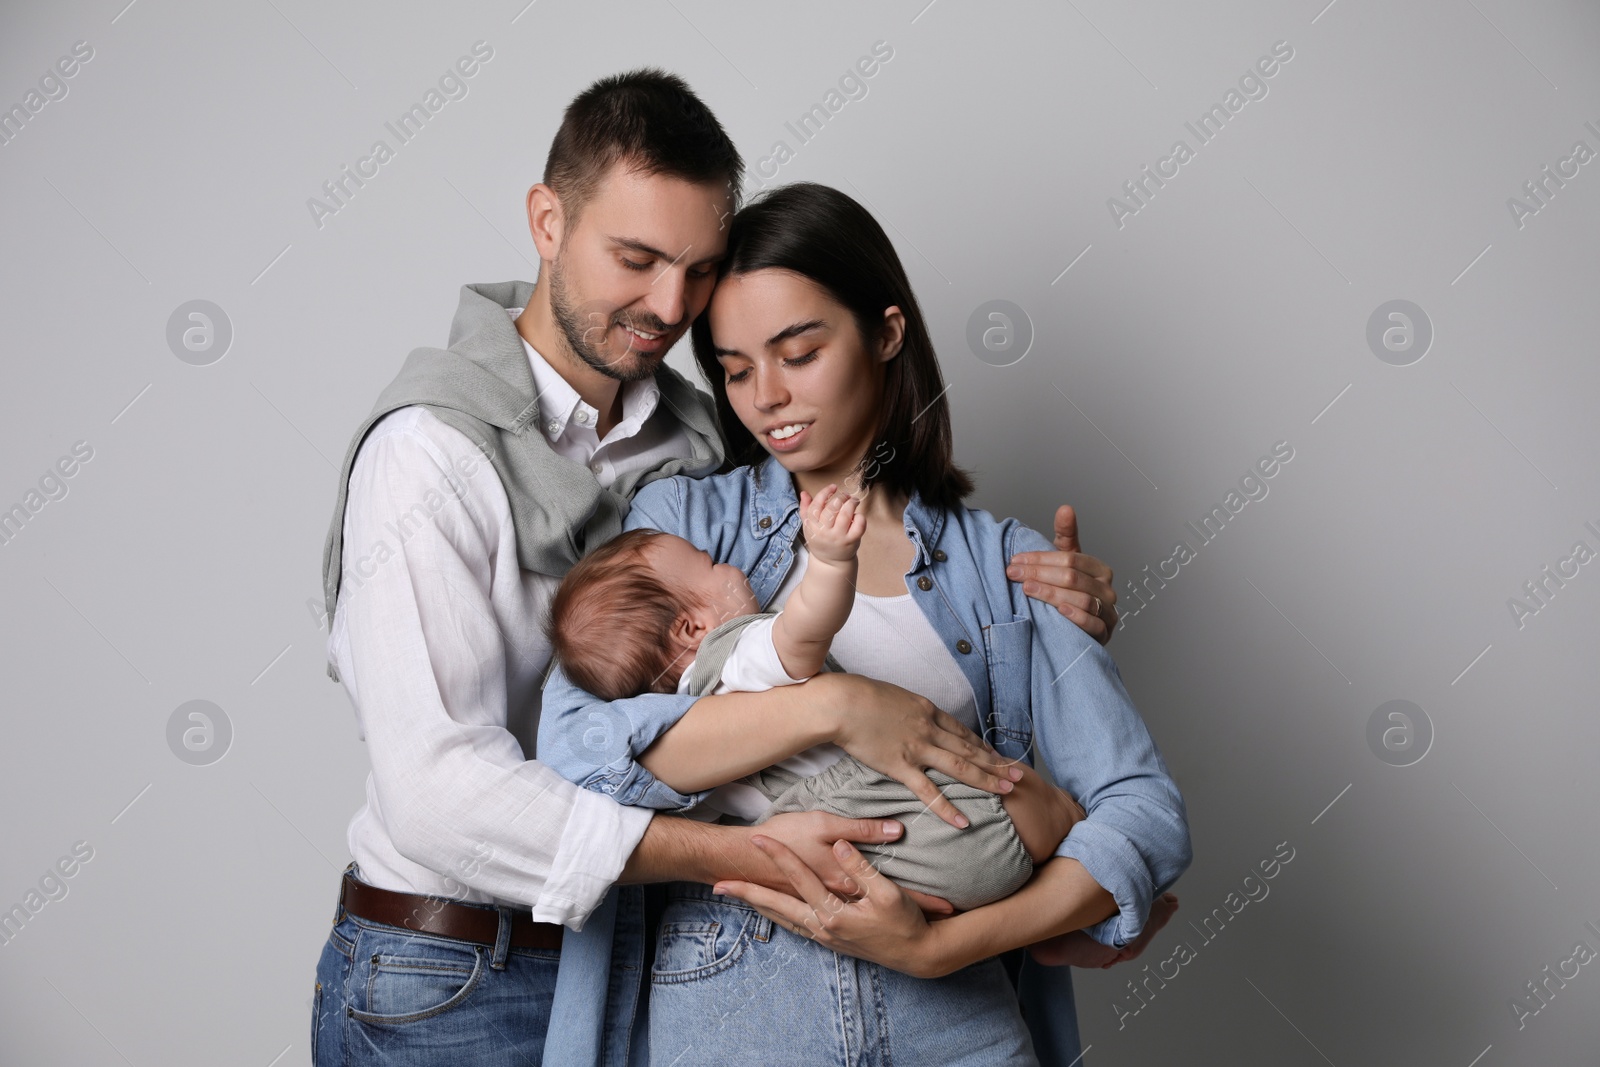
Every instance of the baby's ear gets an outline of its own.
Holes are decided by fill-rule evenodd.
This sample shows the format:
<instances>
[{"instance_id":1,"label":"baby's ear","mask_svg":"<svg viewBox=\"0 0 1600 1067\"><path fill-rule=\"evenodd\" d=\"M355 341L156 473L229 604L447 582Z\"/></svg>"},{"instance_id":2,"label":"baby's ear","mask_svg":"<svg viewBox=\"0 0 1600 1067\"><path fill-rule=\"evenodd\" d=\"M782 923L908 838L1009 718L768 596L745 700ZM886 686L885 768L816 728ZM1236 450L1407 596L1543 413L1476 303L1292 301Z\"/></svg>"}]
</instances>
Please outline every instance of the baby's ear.
<instances>
[{"instance_id":1,"label":"baby's ear","mask_svg":"<svg viewBox=\"0 0 1600 1067\"><path fill-rule=\"evenodd\" d=\"M680 612L672 625L670 636L672 640L679 648L692 651L697 650L699 645L709 631L707 626L688 612Z\"/></svg>"}]
</instances>

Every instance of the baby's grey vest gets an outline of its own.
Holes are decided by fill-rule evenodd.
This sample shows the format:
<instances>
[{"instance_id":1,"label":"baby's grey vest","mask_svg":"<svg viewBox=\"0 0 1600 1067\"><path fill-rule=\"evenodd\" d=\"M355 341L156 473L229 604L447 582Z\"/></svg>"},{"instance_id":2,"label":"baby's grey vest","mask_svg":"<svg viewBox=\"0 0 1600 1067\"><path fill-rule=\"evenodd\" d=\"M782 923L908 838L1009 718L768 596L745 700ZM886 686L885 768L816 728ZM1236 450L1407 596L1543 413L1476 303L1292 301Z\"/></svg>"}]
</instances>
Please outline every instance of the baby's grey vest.
<instances>
[{"instance_id":1,"label":"baby's grey vest","mask_svg":"<svg viewBox=\"0 0 1600 1067\"><path fill-rule=\"evenodd\" d=\"M714 628L703 638L689 669L688 694L702 696L712 694L720 681L723 669L745 627L758 620L776 618L778 612L759 612L728 619ZM842 667L829 652L825 657L824 670L845 673Z\"/></svg>"},{"instance_id":2,"label":"baby's grey vest","mask_svg":"<svg viewBox=\"0 0 1600 1067\"><path fill-rule=\"evenodd\" d=\"M646 425L663 420L680 423L689 439L689 455L667 459L646 470L619 478L608 488L602 487L588 467L556 454L541 431L537 394L527 353L506 308L525 307L533 293L533 282L514 281L463 285L447 348L415 348L354 434L345 455L323 558L326 620L331 632L340 587L343 526L349 479L357 451L374 423L401 406L420 405L473 441L492 464L507 494L514 524L519 565L522 569L561 578L588 549L619 534L633 493L647 482L689 471L715 470L723 464L724 448L716 426L713 401L664 363L655 374L661 398ZM337 682L338 673L330 661L328 675Z\"/></svg>"}]
</instances>

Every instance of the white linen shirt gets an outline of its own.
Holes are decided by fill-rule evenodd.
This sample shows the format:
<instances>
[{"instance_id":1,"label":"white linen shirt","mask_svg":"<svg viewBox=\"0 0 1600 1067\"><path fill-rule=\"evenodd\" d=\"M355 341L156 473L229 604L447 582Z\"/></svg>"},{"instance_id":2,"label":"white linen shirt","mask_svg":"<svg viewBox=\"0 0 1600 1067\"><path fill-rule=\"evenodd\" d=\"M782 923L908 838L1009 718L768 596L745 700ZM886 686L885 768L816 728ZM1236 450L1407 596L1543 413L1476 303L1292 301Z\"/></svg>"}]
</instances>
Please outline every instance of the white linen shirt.
<instances>
[{"instance_id":1,"label":"white linen shirt","mask_svg":"<svg viewBox=\"0 0 1600 1067\"><path fill-rule=\"evenodd\" d=\"M328 651L351 700L371 761L365 804L351 820L346 838L363 880L380 888L530 909L533 919L580 928L616 879L644 833L652 814L578 787L527 754L535 749L542 682L552 654L541 627L559 580L519 568L511 506L492 465L468 438L419 405L393 411L377 422L361 445L351 471L343 527L343 574ZM556 453L590 467L601 484L690 451L689 438L677 421L643 428L661 396L653 378L622 385L623 420L600 441L597 412L524 340L540 402L541 428Z\"/></svg>"}]
</instances>

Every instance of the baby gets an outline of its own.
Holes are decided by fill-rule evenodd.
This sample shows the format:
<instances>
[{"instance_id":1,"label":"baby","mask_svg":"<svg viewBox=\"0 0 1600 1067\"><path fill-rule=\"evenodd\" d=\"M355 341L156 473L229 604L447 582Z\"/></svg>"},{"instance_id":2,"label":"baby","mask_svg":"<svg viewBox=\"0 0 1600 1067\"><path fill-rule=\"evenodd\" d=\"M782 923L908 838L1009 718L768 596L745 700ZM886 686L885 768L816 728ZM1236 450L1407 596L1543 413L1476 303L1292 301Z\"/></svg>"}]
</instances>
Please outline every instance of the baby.
<instances>
[{"instance_id":1,"label":"baby","mask_svg":"<svg viewBox=\"0 0 1600 1067\"><path fill-rule=\"evenodd\" d=\"M802 682L823 669L842 670L828 649L851 612L865 520L856 499L830 485L814 498L802 491L800 501L809 564L781 613L762 613L745 574L678 537L645 528L625 533L583 558L566 576L553 601L547 629L553 649L570 681L609 701L649 692L706 694L760 690ZM859 847L876 868L901 885L947 899L962 911L1011 895L1030 878L1034 865L1051 857L1071 827L1070 801L1063 792L1026 778L1038 773L1028 766L1014 793L999 795L964 784L930 768L928 775L970 822L960 830L931 814L908 786L865 765L833 744L822 744L711 792L702 818L726 817L757 824L780 812L822 810L849 818L899 819L905 828L901 841Z\"/></svg>"}]
</instances>

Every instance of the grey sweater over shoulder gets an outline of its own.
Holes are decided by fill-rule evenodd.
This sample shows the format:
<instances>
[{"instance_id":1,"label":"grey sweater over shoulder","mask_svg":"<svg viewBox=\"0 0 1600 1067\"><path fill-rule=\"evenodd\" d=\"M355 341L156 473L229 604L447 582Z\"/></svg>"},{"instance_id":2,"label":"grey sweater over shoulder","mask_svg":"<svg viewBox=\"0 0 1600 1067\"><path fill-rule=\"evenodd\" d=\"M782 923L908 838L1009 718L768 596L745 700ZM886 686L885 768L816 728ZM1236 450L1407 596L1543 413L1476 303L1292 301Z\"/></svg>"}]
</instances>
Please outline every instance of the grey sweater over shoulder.
<instances>
[{"instance_id":1,"label":"grey sweater over shoulder","mask_svg":"<svg viewBox=\"0 0 1600 1067\"><path fill-rule=\"evenodd\" d=\"M649 420L675 420L688 434L690 455L670 459L602 487L588 467L555 453L539 428L539 404L528 355L507 309L527 306L534 283L511 281L463 285L446 348L421 347L413 350L352 437L344 457L331 524L326 537L323 561L326 618L331 631L340 585L343 524L350 475L359 447L377 420L399 408L419 404L475 442L493 466L505 490L513 517L520 567L560 578L583 554L620 533L632 494L641 486L656 479L722 465L725 453L711 399L664 363L655 374L661 400ZM330 662L329 677L339 680Z\"/></svg>"}]
</instances>

